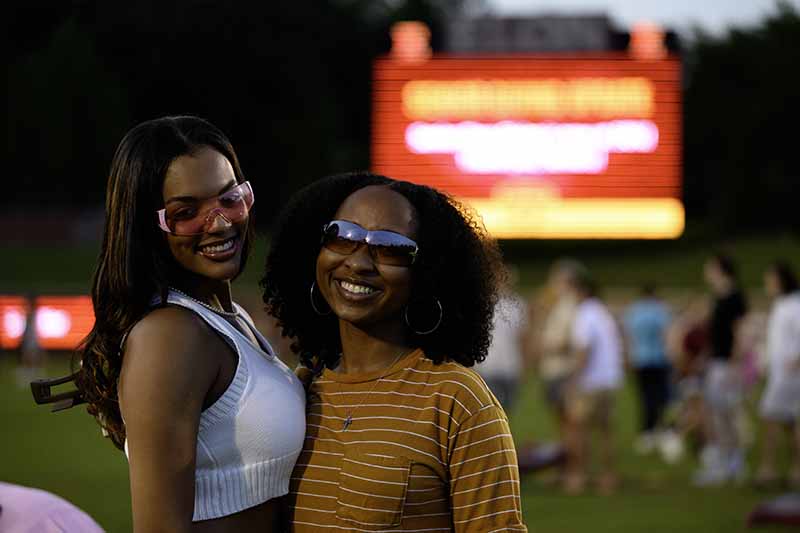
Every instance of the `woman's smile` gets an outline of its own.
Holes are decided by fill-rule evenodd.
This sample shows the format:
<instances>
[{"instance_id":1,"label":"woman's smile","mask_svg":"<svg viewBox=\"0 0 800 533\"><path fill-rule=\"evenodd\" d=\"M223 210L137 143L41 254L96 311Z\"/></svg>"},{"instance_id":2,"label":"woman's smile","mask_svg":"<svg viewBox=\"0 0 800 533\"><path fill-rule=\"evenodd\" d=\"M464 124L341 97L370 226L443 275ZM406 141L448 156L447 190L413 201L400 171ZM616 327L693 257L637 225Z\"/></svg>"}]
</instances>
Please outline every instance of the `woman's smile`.
<instances>
[{"instance_id":1,"label":"woman's smile","mask_svg":"<svg viewBox=\"0 0 800 533\"><path fill-rule=\"evenodd\" d=\"M355 301L364 301L379 296L382 291L370 285L358 281L336 280L333 282L338 286L343 297Z\"/></svg>"},{"instance_id":2,"label":"woman's smile","mask_svg":"<svg viewBox=\"0 0 800 533\"><path fill-rule=\"evenodd\" d=\"M221 239L217 238L212 241L197 246L197 252L201 255L213 261L222 262L226 261L234 257L237 253L241 245L241 239L238 233L227 238Z\"/></svg>"}]
</instances>

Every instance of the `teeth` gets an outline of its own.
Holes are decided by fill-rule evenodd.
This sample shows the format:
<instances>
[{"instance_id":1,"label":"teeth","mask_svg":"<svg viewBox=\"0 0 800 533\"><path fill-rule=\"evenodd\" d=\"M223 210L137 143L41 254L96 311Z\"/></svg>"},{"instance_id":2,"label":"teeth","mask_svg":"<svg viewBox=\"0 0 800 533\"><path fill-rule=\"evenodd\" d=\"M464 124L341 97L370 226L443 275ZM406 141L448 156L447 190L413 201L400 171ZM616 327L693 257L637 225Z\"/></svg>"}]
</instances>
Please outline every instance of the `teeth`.
<instances>
[{"instance_id":1,"label":"teeth","mask_svg":"<svg viewBox=\"0 0 800 533\"><path fill-rule=\"evenodd\" d=\"M234 245L234 239L232 238L228 240L216 245L205 246L201 248L201 251L205 253L217 253L226 251L231 249Z\"/></svg>"},{"instance_id":2,"label":"teeth","mask_svg":"<svg viewBox=\"0 0 800 533\"><path fill-rule=\"evenodd\" d=\"M370 294L376 292L374 288L362 285L359 285L344 281L341 281L340 284L342 288L349 292L357 294Z\"/></svg>"}]
</instances>

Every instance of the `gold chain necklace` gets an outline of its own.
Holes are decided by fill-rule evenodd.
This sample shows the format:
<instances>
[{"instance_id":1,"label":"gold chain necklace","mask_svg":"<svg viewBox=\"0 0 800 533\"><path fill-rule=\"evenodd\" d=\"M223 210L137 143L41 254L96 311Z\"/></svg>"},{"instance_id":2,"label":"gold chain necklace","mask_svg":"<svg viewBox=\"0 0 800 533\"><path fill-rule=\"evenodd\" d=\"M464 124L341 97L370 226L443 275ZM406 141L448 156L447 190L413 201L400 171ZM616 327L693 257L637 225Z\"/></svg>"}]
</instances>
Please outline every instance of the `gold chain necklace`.
<instances>
[{"instance_id":1,"label":"gold chain necklace","mask_svg":"<svg viewBox=\"0 0 800 533\"><path fill-rule=\"evenodd\" d=\"M349 410L343 423L342 431L346 431L352 423L353 419L353 414L363 403L367 396L371 395L374 391L379 383L387 376L390 371L400 359L402 355L410 353L403 348L397 355L390 365L387 366L383 373L374 384L367 395L362 395L361 399L357 405ZM341 394L341 383L339 383L339 391Z\"/></svg>"}]
</instances>

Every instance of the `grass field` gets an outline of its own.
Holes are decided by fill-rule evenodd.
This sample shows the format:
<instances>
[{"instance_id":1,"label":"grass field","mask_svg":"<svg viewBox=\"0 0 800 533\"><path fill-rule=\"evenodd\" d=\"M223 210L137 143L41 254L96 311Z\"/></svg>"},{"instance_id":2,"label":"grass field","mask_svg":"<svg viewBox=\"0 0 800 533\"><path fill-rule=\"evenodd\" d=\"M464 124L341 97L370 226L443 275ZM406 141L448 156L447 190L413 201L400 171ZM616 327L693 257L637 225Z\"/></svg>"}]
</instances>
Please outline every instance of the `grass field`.
<instances>
[{"instance_id":1,"label":"grass field","mask_svg":"<svg viewBox=\"0 0 800 533\"><path fill-rule=\"evenodd\" d=\"M539 474L523 478L524 515L531 531L547 533L656 533L665 532L702 533L743 531L746 515L766 495L745 487L697 490L688 483L695 465L690 459L671 468L653 457L638 457L631 450L636 416L631 387L626 387L620 396L618 415L620 467L625 481L619 493L605 498L591 494L570 498L559 493ZM90 513L111 533L131 531L127 463L123 455L102 437L94 421L80 408L54 414L33 404L29 389L16 383L12 354L0 354L0 417L4 430L0 443L0 480L39 487L62 495ZM756 304L764 309L761 279L764 268L777 257L800 259L800 241L796 238L778 235L713 243L685 240L670 242L646 242L502 243L506 259L519 268L521 292L529 292L542 283L553 260L567 255L583 261L616 299L626 299L641 282L654 280L673 293L704 294L700 266L711 251L721 246L729 250L740 263L743 283ZM0 294L28 293L87 294L98 245L61 244L3 246L7 260L0 263ZM555 435L535 379L530 379L510 420L518 445L531 440L548 441ZM235 285L236 297L251 311L259 305L258 283L266 251L265 239L259 240L247 271ZM51 376L67 373L67 357L52 357L47 371ZM779 528L765 528L760 531L786 531Z\"/></svg>"},{"instance_id":2,"label":"grass field","mask_svg":"<svg viewBox=\"0 0 800 533\"><path fill-rule=\"evenodd\" d=\"M508 241L501 244L506 259L519 268L521 287L527 288L539 285L545 278L547 270L555 259L567 256L583 261L591 270L602 287L638 287L642 282L653 281L664 287L687 288L702 288L701 266L712 250L725 249L739 262L742 281L747 288L760 288L764 267L779 257L800 260L800 238L785 233L727 240L706 241L683 239L672 241ZM65 243L29 244L11 243L2 247L7 260L0 262L0 293L23 293L28 291L64 293L86 293L99 248L97 243ZM240 292L256 289L262 273L267 246L267 237L257 239L248 267L237 282Z\"/></svg>"},{"instance_id":3,"label":"grass field","mask_svg":"<svg viewBox=\"0 0 800 533\"><path fill-rule=\"evenodd\" d=\"M563 495L546 480L547 472L525 476L522 483L524 515L531 532L545 533L673 533L730 533L744 530L747 513L767 495L746 487L703 489L691 488L688 481L695 464L689 459L675 466L668 466L655 457L640 457L630 451L635 425L635 405L630 387L621 392L617 416L620 450L620 466L624 482L619 492L613 496L585 495L576 497ZM10 354L0 362L0 417L4 426L4 436L0 441L0 480L43 488L65 497L88 512L111 533L131 531L127 466L124 455L103 438L93 420L80 407L54 414L34 404L28 387L16 383L14 366ZM553 439L553 427L540 399L540 392L534 380L529 381L511 418L512 430L518 445L531 440L546 441ZM66 359L52 357L48 369L49 375L59 375L67 371ZM787 531L776 526L758 530L768 532Z\"/></svg>"}]
</instances>

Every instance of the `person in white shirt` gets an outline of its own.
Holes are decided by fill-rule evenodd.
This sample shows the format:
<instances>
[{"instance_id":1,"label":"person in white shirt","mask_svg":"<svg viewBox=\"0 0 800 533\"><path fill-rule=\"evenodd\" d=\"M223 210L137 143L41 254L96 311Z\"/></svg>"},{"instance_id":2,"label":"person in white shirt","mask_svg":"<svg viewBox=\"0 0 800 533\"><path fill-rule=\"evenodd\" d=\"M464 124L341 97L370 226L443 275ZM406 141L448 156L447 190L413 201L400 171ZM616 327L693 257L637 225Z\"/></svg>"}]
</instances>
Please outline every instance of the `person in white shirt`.
<instances>
[{"instance_id":1,"label":"person in white shirt","mask_svg":"<svg viewBox=\"0 0 800 533\"><path fill-rule=\"evenodd\" d=\"M605 304L597 296L595 284L587 275L574 277L571 285L578 304L572 330L572 344L577 364L568 384L566 408L570 423L570 435L568 439L568 459L567 474L564 479L564 490L569 493L578 493L584 490L587 479L587 461L591 435L596 433L599 437L596 443L600 459L597 487L601 493L612 493L618 483L614 462L614 446L613 407L615 394L623 380L623 363L620 333L615 320Z\"/></svg>"},{"instance_id":2,"label":"person in white shirt","mask_svg":"<svg viewBox=\"0 0 800 533\"><path fill-rule=\"evenodd\" d=\"M761 450L760 465L754 481L759 486L772 486L780 481L776 468L776 454L782 429L793 436L793 461L788 481L793 488L800 488L800 429L797 424L800 419L800 290L795 274L786 262L776 262L764 274L765 290L773 300L767 324L767 374L766 387L761 399L760 415L764 423Z\"/></svg>"}]
</instances>

